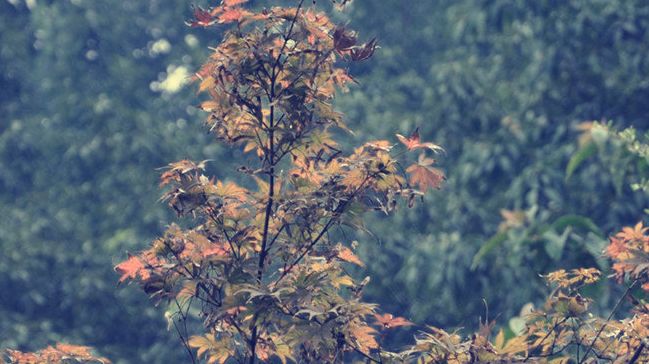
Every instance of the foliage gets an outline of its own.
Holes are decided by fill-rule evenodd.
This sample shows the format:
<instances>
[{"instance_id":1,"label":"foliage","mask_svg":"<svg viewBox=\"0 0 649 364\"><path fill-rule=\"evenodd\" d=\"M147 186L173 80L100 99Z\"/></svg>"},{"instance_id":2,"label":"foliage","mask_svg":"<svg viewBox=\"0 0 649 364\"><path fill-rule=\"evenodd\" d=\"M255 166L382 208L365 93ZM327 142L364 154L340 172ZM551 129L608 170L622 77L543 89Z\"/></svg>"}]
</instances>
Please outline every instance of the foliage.
<instances>
[{"instance_id":1,"label":"foliage","mask_svg":"<svg viewBox=\"0 0 649 364\"><path fill-rule=\"evenodd\" d=\"M366 142L347 156L335 140L333 128L347 130L340 113L334 110L332 101L338 91L355 81L339 63L345 60L360 62L371 57L376 47L375 39L359 45L356 33L331 21L322 11L304 7L304 0L294 8L275 7L258 12L244 8L242 0L226 0L213 9L195 8L194 27L234 23L208 60L194 76L200 91L209 97L199 107L209 113L206 124L217 139L255 155L257 160L237 169L258 185L249 189L233 182L205 176L206 161L198 163L184 160L170 164L161 177L161 186L167 189L162 198L191 227L185 228L174 224L146 250L116 265L121 281L136 280L152 298L169 304L168 319L179 333L188 350L195 349L197 358L206 357L208 363L225 363L230 358L251 363L275 357L284 362L342 362L352 351L369 358L379 347L371 317L381 329L410 325L406 319L376 314L377 306L361 301L365 281L356 281L346 271L350 264L363 265L350 246L340 243L337 236L347 229L362 227L360 217L364 211L379 210L390 213L402 197L410 207L429 188L440 188L444 173L431 166L435 161L425 155L442 150L437 145L421 141L417 130L408 137L398 136L405 151L385 140ZM196 315L202 319L205 333L188 337L187 318ZM401 162L411 150L419 152L419 160L402 171Z\"/></svg>"},{"instance_id":2,"label":"foliage","mask_svg":"<svg viewBox=\"0 0 649 364\"><path fill-rule=\"evenodd\" d=\"M595 268L580 268L569 271L561 270L550 273L545 277L553 289L543 308L535 310L525 316L526 325L521 333L508 338L502 328L491 342L490 340L494 323L487 323L468 340L463 341L458 334L450 334L440 329L430 327L420 334L415 345L402 353L384 354L388 357L400 362L445 363L582 363L586 362L597 363L640 363L649 360L649 353L646 349L649 332L649 313L643 305L637 305L634 314L621 320L611 320L612 316L635 284L631 284L607 319L595 317L590 313L591 299L584 297L580 291L586 286L597 282L601 277L601 273ZM645 271L643 279L649 278Z\"/></svg>"},{"instance_id":3,"label":"foliage","mask_svg":"<svg viewBox=\"0 0 649 364\"><path fill-rule=\"evenodd\" d=\"M649 6L645 1L525 1L475 0L405 2L396 0L354 2L350 16L363 32L380 35L381 48L371 67L360 64L353 69L362 83L338 103L360 138L387 136L393 128L407 129L420 126L421 137L443 145L447 153L441 164L447 175L444 192L435 199L435 204L397 213L389 224L378 217L368 218L376 245L360 247L358 254L365 259L375 283L366 290L367 297L408 318L444 327L476 327L480 316L484 316L482 297L488 302L489 310L505 317L515 315L525 303L543 301L544 286L536 277L562 267L595 266L606 270L598 256L607 243L604 237L619 227L636 222L637 212L649 204L646 195L633 191L618 173L610 173L608 161L582 164L567 181L564 171L575 151L579 124L585 120L614 120L619 129L634 125L639 138L647 130L646 109L648 64ZM502 234L498 227L505 219L498 213L503 210L526 214L525 223ZM593 222L596 232L582 224L565 226L565 218ZM601 287L602 306L613 305L608 287ZM489 240L493 247L487 254L483 248ZM498 237L502 241L495 245L491 237Z\"/></svg>"},{"instance_id":4,"label":"foliage","mask_svg":"<svg viewBox=\"0 0 649 364\"><path fill-rule=\"evenodd\" d=\"M15 350L6 350L7 362L11 364L30 364L43 363L96 364L110 364L109 359L94 356L89 347L59 343L54 347L48 347L35 353L25 353Z\"/></svg>"},{"instance_id":5,"label":"foliage","mask_svg":"<svg viewBox=\"0 0 649 364\"><path fill-rule=\"evenodd\" d=\"M580 124L579 128L582 132L579 138L579 148L572 157L567 167L567 179L571 176L575 169L582 165L585 160L598 154L608 167L611 174L617 177L617 188L621 189L621 184L630 179L631 190L649 193L649 182L646 177L649 166L649 132L639 136L637 130L632 126L617 132L612 123L604 124L596 122L585 122Z\"/></svg>"}]
</instances>

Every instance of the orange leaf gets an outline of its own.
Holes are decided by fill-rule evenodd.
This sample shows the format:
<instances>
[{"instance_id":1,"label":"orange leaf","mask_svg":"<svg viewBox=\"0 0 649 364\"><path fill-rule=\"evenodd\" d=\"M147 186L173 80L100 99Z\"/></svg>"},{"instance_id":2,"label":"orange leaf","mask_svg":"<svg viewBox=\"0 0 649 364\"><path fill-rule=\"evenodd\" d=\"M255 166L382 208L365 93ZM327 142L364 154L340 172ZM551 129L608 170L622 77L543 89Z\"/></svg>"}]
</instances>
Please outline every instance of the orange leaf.
<instances>
[{"instance_id":1,"label":"orange leaf","mask_svg":"<svg viewBox=\"0 0 649 364\"><path fill-rule=\"evenodd\" d=\"M69 354L75 356L84 356L91 357L92 355L90 351L92 348L85 346L74 345L62 343L56 343L56 349L64 353Z\"/></svg>"},{"instance_id":2,"label":"orange leaf","mask_svg":"<svg viewBox=\"0 0 649 364\"><path fill-rule=\"evenodd\" d=\"M249 0L223 0L223 5L227 7L231 7L242 4L247 2Z\"/></svg>"},{"instance_id":3,"label":"orange leaf","mask_svg":"<svg viewBox=\"0 0 649 364\"><path fill-rule=\"evenodd\" d=\"M340 245L339 248L337 255L337 258L343 261L355 264L362 267L364 266L364 263L354 254L350 248Z\"/></svg>"},{"instance_id":4,"label":"orange leaf","mask_svg":"<svg viewBox=\"0 0 649 364\"><path fill-rule=\"evenodd\" d=\"M226 256L228 252L229 249L225 246L220 246L216 245L216 246L211 247L203 251L202 252L202 257L208 257L213 255L222 256Z\"/></svg>"},{"instance_id":5,"label":"orange leaf","mask_svg":"<svg viewBox=\"0 0 649 364\"><path fill-rule=\"evenodd\" d=\"M376 321L376 323L386 329L394 328L402 326L410 326L414 324L402 317L395 317L391 314L387 313L382 315L374 314Z\"/></svg>"},{"instance_id":6,"label":"orange leaf","mask_svg":"<svg viewBox=\"0 0 649 364\"><path fill-rule=\"evenodd\" d=\"M226 8L219 16L219 23L225 24L235 22L240 22L244 18L254 15L254 14L244 9L240 8Z\"/></svg>"},{"instance_id":7,"label":"orange leaf","mask_svg":"<svg viewBox=\"0 0 649 364\"><path fill-rule=\"evenodd\" d=\"M130 256L126 261L122 262L115 267L115 270L122 274L119 280L120 283L128 279L136 279L138 274L141 274L141 270L145 268L145 266L141 260L136 256Z\"/></svg>"}]
</instances>

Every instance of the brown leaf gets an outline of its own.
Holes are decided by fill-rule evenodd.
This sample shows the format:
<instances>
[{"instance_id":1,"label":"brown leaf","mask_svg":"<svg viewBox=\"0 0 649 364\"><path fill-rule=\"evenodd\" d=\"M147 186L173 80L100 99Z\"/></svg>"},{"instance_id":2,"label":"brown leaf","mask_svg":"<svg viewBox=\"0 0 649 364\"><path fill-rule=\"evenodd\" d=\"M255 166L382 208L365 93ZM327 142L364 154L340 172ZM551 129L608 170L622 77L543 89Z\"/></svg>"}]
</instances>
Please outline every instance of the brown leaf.
<instances>
[{"instance_id":1,"label":"brown leaf","mask_svg":"<svg viewBox=\"0 0 649 364\"><path fill-rule=\"evenodd\" d=\"M333 37L334 43L334 48L338 51L344 51L349 49L355 45L357 41L357 38L355 32L346 30L343 26L338 26L334 31Z\"/></svg>"},{"instance_id":2,"label":"brown leaf","mask_svg":"<svg viewBox=\"0 0 649 364\"><path fill-rule=\"evenodd\" d=\"M353 61L362 61L370 58L374 53L377 47L377 42L376 38L374 38L362 46L351 49L351 57Z\"/></svg>"},{"instance_id":3,"label":"brown leaf","mask_svg":"<svg viewBox=\"0 0 649 364\"><path fill-rule=\"evenodd\" d=\"M433 167L429 167L434 163L434 160L427 158L423 155L420 155L418 163L413 164L406 169L406 172L410 174L410 183L417 186L420 190L425 191L430 188L439 189L445 178L443 171Z\"/></svg>"}]
</instances>

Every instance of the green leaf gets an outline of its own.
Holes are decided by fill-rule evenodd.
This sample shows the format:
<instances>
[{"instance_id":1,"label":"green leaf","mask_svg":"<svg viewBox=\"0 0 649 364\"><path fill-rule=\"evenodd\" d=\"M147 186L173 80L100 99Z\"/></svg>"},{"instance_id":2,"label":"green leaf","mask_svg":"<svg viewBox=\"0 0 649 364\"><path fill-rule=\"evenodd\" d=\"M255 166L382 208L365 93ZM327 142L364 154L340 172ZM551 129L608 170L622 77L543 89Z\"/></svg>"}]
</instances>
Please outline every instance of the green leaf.
<instances>
[{"instance_id":1,"label":"green leaf","mask_svg":"<svg viewBox=\"0 0 649 364\"><path fill-rule=\"evenodd\" d=\"M556 231L561 231L568 227L579 228L583 229L587 231L591 232L599 237L604 238L604 234L592 220L586 217L578 215L571 215L564 215L558 218L551 224L550 228Z\"/></svg>"},{"instance_id":2,"label":"green leaf","mask_svg":"<svg viewBox=\"0 0 649 364\"><path fill-rule=\"evenodd\" d=\"M495 248L504 243L507 239L508 235L506 231L502 231L490 238L479 250L475 255L472 262L471 270L475 270L481 259Z\"/></svg>"},{"instance_id":3,"label":"green leaf","mask_svg":"<svg viewBox=\"0 0 649 364\"><path fill-rule=\"evenodd\" d=\"M570 159L568 164L566 168L566 175L565 180L568 181L573 174L576 169L588 158L594 154L597 150L596 144L592 141L587 143L578 150Z\"/></svg>"},{"instance_id":4,"label":"green leaf","mask_svg":"<svg viewBox=\"0 0 649 364\"><path fill-rule=\"evenodd\" d=\"M542 237L546 240L544 247L546 252L550 258L556 261L560 260L568 237L572 229L569 227L567 227L560 236L553 230L549 230L544 233Z\"/></svg>"},{"instance_id":5,"label":"green leaf","mask_svg":"<svg viewBox=\"0 0 649 364\"><path fill-rule=\"evenodd\" d=\"M526 322L524 318L520 317L514 317L510 319L508 323L511 330L516 336L522 335L525 331L526 326Z\"/></svg>"}]
</instances>

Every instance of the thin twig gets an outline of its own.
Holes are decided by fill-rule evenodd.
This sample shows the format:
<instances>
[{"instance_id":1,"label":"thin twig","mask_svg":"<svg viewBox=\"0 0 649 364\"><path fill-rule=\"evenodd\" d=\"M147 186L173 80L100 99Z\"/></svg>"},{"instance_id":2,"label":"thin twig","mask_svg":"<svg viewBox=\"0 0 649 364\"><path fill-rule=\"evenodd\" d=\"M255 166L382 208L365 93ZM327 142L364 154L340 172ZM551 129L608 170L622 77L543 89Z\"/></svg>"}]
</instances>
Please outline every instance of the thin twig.
<instances>
[{"instance_id":1,"label":"thin twig","mask_svg":"<svg viewBox=\"0 0 649 364\"><path fill-rule=\"evenodd\" d=\"M368 174L365 178L350 197L346 200L334 211L333 215L328 221L322 229L318 235L296 259L282 272L282 275L272 284L276 287L277 285L313 248L328 231L331 226L340 216L349 202L351 202L355 198L357 194L370 177Z\"/></svg>"},{"instance_id":2,"label":"thin twig","mask_svg":"<svg viewBox=\"0 0 649 364\"><path fill-rule=\"evenodd\" d=\"M360 354L364 357L370 361L374 363L380 364L381 362L373 358L367 354L363 352L358 348L355 346L350 344L350 347L355 351Z\"/></svg>"},{"instance_id":3,"label":"thin twig","mask_svg":"<svg viewBox=\"0 0 649 364\"><path fill-rule=\"evenodd\" d=\"M196 364L196 361L186 338L184 337L187 335L186 320L186 316L183 312L182 308L179 303L177 299L174 299L175 303L178 308L178 311L184 323L184 335L181 331L177 324L175 318L171 317L172 322L175 328L182 343L191 359L192 363Z\"/></svg>"},{"instance_id":4,"label":"thin twig","mask_svg":"<svg viewBox=\"0 0 649 364\"><path fill-rule=\"evenodd\" d=\"M523 362L526 362L531 358L530 355L532 351L542 347L542 345L545 341L558 327L560 325L566 321L567 321L568 317L565 317L561 320L556 322L552 328L533 349L534 350L529 350L527 355Z\"/></svg>"},{"instance_id":5,"label":"thin twig","mask_svg":"<svg viewBox=\"0 0 649 364\"><path fill-rule=\"evenodd\" d=\"M609 315L606 320L598 331L595 337L589 346L582 359L578 364L582 364L586 359L592 350L597 340L613 316L621 306L621 304L630 291L634 288L638 281L637 278L626 290L622 296L617 302L613 309Z\"/></svg>"}]
</instances>

